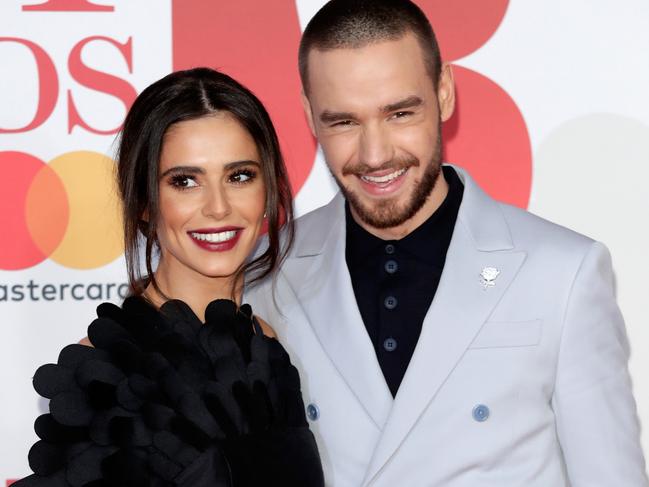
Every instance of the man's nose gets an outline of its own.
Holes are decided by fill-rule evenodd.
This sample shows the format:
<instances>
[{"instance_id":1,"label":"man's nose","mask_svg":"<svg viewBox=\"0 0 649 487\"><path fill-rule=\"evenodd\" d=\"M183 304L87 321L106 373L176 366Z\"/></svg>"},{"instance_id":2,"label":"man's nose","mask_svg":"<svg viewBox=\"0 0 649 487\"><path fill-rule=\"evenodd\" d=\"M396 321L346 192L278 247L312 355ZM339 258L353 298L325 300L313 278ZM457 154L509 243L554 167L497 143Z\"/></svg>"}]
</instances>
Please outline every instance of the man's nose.
<instances>
[{"instance_id":1,"label":"man's nose","mask_svg":"<svg viewBox=\"0 0 649 487\"><path fill-rule=\"evenodd\" d=\"M393 149L388 131L379 123L363 126L360 142L360 161L370 167L377 168L394 158Z\"/></svg>"}]
</instances>

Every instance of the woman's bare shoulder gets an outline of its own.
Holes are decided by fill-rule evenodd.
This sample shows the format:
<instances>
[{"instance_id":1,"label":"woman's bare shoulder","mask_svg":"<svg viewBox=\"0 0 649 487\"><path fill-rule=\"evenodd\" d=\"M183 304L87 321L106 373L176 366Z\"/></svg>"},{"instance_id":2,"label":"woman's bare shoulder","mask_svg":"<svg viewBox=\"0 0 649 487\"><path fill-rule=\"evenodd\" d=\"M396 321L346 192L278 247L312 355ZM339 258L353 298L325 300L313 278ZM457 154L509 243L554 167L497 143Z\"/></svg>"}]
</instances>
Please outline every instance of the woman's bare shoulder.
<instances>
[{"instance_id":1,"label":"woman's bare shoulder","mask_svg":"<svg viewBox=\"0 0 649 487\"><path fill-rule=\"evenodd\" d=\"M277 338L277 336L273 328L264 320L258 316L255 315L256 320L257 320L261 327L264 334L265 335L272 338Z\"/></svg>"}]
</instances>

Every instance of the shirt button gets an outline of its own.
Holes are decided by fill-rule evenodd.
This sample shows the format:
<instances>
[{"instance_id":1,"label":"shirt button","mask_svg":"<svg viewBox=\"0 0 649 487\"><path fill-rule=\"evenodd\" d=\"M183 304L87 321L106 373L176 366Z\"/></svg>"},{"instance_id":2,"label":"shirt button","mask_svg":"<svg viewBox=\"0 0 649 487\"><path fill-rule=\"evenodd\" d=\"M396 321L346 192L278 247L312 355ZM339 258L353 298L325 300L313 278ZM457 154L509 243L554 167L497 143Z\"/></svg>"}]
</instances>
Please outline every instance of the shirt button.
<instances>
[{"instance_id":1,"label":"shirt button","mask_svg":"<svg viewBox=\"0 0 649 487\"><path fill-rule=\"evenodd\" d=\"M388 310L392 310L396 308L397 306L397 299L393 296L387 296L384 301L384 305Z\"/></svg>"},{"instance_id":2,"label":"shirt button","mask_svg":"<svg viewBox=\"0 0 649 487\"><path fill-rule=\"evenodd\" d=\"M384 349L389 352L396 350L397 346L397 341L393 338L391 337L384 340L383 345Z\"/></svg>"},{"instance_id":3,"label":"shirt button","mask_svg":"<svg viewBox=\"0 0 649 487\"><path fill-rule=\"evenodd\" d=\"M475 421L480 422L484 422L489 418L490 412L489 408L485 405L480 404L473 407L472 415Z\"/></svg>"},{"instance_id":4,"label":"shirt button","mask_svg":"<svg viewBox=\"0 0 649 487\"><path fill-rule=\"evenodd\" d=\"M391 255L395 253L395 246L392 244L388 244L385 246L385 250L386 254Z\"/></svg>"},{"instance_id":5,"label":"shirt button","mask_svg":"<svg viewBox=\"0 0 649 487\"><path fill-rule=\"evenodd\" d=\"M385 263L384 267L385 271L390 274L394 274L398 269L398 265L396 261L394 260L389 260Z\"/></svg>"},{"instance_id":6,"label":"shirt button","mask_svg":"<svg viewBox=\"0 0 649 487\"><path fill-rule=\"evenodd\" d=\"M318 406L312 403L306 407L307 416L311 421L315 421L319 419L320 413Z\"/></svg>"}]
</instances>

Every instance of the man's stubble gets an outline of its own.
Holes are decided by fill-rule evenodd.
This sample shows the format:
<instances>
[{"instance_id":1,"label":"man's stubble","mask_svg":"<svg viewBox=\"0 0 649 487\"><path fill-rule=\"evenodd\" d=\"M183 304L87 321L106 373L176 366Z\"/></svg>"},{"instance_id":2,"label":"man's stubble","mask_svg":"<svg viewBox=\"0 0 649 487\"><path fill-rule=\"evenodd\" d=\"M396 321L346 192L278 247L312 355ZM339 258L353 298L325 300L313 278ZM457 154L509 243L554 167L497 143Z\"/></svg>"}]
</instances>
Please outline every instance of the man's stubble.
<instances>
[{"instance_id":1,"label":"man's stubble","mask_svg":"<svg viewBox=\"0 0 649 487\"><path fill-rule=\"evenodd\" d=\"M406 204L400 205L392 198L376 202L372 207L364 204L355 192L345 187L343 183L332 173L333 177L350 206L354 214L365 224L376 229L388 229L402 225L415 216L425 204L432 193L441 171L441 123L438 127L435 151L420 180L415 181L414 188ZM392 169L396 170L419 166L422 162L417 158L413 156L408 158L394 159L385 163L379 168L371 168L363 163L346 166L343 170L343 175L353 174L357 176L367 173L371 170L379 170Z\"/></svg>"}]
</instances>

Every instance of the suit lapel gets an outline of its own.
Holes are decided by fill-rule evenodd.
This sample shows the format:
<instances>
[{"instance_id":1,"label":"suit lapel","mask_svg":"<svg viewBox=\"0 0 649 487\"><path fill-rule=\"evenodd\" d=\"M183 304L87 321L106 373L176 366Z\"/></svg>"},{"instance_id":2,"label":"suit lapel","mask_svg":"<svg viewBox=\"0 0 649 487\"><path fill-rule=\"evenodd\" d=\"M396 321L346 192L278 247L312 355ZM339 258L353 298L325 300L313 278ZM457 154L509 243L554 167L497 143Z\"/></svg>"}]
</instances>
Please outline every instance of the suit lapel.
<instances>
[{"instance_id":1,"label":"suit lapel","mask_svg":"<svg viewBox=\"0 0 649 487\"><path fill-rule=\"evenodd\" d=\"M392 406L393 400L381 371L374 349L368 336L358 308L345 259L345 236L344 199L339 195L321 211L320 218L314 218L299 230L304 238L296 244L294 255L284 263L283 272L308 319L323 348L346 383L378 428L382 429Z\"/></svg>"},{"instance_id":2,"label":"suit lapel","mask_svg":"<svg viewBox=\"0 0 649 487\"><path fill-rule=\"evenodd\" d=\"M393 455L453 370L513 280L525 258L525 253L514 251L509 231L498 204L483 193L466 174L456 168L465 185L463 200L439 285L434 299L424 321L419 341L401 385L366 475L365 483L372 480ZM481 282L481 271L487 267L493 267L501 271L492 286L485 287Z\"/></svg>"}]
</instances>

